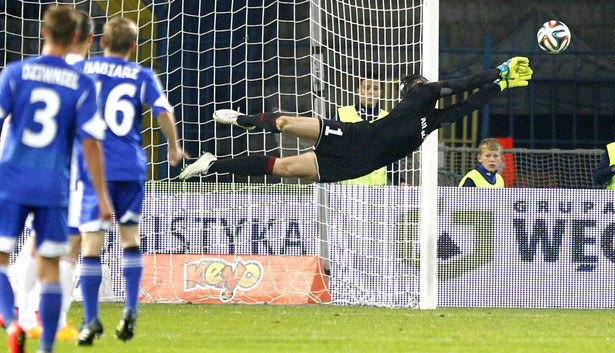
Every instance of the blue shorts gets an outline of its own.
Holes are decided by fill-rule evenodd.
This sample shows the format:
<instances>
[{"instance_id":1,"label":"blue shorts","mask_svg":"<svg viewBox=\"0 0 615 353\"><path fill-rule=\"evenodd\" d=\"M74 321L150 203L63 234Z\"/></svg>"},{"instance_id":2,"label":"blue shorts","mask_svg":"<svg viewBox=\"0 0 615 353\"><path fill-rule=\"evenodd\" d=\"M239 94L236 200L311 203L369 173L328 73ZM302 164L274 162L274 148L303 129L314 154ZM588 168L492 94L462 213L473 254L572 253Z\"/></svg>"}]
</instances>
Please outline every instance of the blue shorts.
<instances>
[{"instance_id":1,"label":"blue shorts","mask_svg":"<svg viewBox=\"0 0 615 353\"><path fill-rule=\"evenodd\" d=\"M141 219L142 207L145 191L145 186L143 181L128 181L124 182L112 181L108 183L108 189L115 211L115 216L120 225L135 225L139 223ZM99 218L98 201L97 196L95 191L90 183L84 183L84 189L81 216L81 222L79 228L82 232L94 232L106 230L105 224Z\"/></svg>"},{"instance_id":2,"label":"blue shorts","mask_svg":"<svg viewBox=\"0 0 615 353\"><path fill-rule=\"evenodd\" d=\"M7 201L8 200L0 200L0 252L9 253L14 250L18 237L24 230L25 222L29 213L33 213L32 229L37 233L35 247L38 254L44 257L53 258L66 254L69 250L69 245L67 241L68 226L67 225L67 207L57 207L45 208L26 206Z\"/></svg>"}]
</instances>

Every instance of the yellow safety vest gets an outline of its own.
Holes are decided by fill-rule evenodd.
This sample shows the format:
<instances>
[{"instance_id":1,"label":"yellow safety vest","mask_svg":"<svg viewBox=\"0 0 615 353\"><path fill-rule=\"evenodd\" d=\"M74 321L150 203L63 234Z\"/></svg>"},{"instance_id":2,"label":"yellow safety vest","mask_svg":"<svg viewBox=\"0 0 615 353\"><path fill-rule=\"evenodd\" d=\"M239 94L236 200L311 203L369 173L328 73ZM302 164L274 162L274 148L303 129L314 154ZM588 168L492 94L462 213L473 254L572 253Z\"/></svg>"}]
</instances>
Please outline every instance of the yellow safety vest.
<instances>
[{"instance_id":1,"label":"yellow safety vest","mask_svg":"<svg viewBox=\"0 0 615 353\"><path fill-rule=\"evenodd\" d=\"M358 185L386 185L387 181L386 166L376 170L371 173L358 178L342 181L339 184ZM338 119L342 122L360 122L362 119L356 110L355 106L346 106L338 108ZM380 109L379 116L376 120L384 117L389 114L387 111Z\"/></svg>"},{"instance_id":2,"label":"yellow safety vest","mask_svg":"<svg viewBox=\"0 0 615 353\"><path fill-rule=\"evenodd\" d=\"M492 184L484 178L484 177L478 170L474 169L467 173L464 177L459 184L460 187L464 185L465 181L469 178L473 181L476 187L504 187L505 185L503 177L499 174L496 174L496 180L495 184Z\"/></svg>"},{"instance_id":3,"label":"yellow safety vest","mask_svg":"<svg viewBox=\"0 0 615 353\"><path fill-rule=\"evenodd\" d=\"M614 142L607 144L607 152L609 159L609 166L615 165L615 142ZM615 189L615 176L610 179L606 186L606 189Z\"/></svg>"}]
</instances>

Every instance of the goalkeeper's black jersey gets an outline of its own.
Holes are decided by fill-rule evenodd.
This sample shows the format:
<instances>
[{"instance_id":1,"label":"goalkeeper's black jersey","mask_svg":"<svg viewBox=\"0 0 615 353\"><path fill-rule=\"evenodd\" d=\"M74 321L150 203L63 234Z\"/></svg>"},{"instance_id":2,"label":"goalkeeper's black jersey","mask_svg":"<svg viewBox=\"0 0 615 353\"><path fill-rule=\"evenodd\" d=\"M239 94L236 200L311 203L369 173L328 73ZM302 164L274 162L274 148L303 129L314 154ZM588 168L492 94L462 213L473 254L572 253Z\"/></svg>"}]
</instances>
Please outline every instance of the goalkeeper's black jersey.
<instances>
[{"instance_id":1,"label":"goalkeeper's black jersey","mask_svg":"<svg viewBox=\"0 0 615 353\"><path fill-rule=\"evenodd\" d=\"M373 122L374 136L377 140L372 144L379 149L379 154L383 159L378 163L383 166L407 156L420 146L427 135L444 123L453 122L482 107L500 91L500 87L496 84L492 84L499 76L499 70L494 69L469 76L465 78L416 85L400 103L385 117ZM480 87L484 88L469 96L466 100L442 109L436 109L435 106L439 98L475 89Z\"/></svg>"},{"instance_id":2,"label":"goalkeeper's black jersey","mask_svg":"<svg viewBox=\"0 0 615 353\"><path fill-rule=\"evenodd\" d=\"M346 123L329 120L321 120L321 132L314 151L317 161L320 182L330 182L350 179L362 176L407 156L418 148L426 137L443 123L452 122L468 114L484 105L501 90L498 84L492 84L499 77L499 70L495 69L460 79L417 85L408 94L387 116L373 122ZM442 109L435 109L436 101L441 97L472 90L479 87L484 87L471 95L464 101Z\"/></svg>"}]
</instances>

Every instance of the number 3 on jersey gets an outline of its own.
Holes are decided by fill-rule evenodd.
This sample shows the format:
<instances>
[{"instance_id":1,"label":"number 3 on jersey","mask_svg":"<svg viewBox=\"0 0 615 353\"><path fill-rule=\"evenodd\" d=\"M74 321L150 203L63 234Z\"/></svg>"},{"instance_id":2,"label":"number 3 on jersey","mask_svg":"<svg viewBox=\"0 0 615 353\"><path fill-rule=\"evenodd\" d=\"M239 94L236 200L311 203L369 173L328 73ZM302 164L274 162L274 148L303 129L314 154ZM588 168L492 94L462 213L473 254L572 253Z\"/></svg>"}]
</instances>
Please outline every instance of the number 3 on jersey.
<instances>
[{"instance_id":1,"label":"number 3 on jersey","mask_svg":"<svg viewBox=\"0 0 615 353\"><path fill-rule=\"evenodd\" d=\"M58 128L55 118L60 109L60 98L57 92L49 88L40 87L31 90L30 101L31 104L44 103L45 107L34 110L33 121L41 125L41 129L37 132L33 131L28 128L23 129L22 142L29 147L38 148L43 148L47 146L53 141L56 136Z\"/></svg>"},{"instance_id":2,"label":"number 3 on jersey","mask_svg":"<svg viewBox=\"0 0 615 353\"><path fill-rule=\"evenodd\" d=\"M110 130L117 136L125 136L130 132L134 122L135 114L135 109L133 105L126 97L134 98L136 94L137 89L135 85L130 83L122 83L111 89L107 97L104 108L104 118ZM123 116L121 123L119 121L118 112L121 112ZM100 90L100 82L98 82L96 87Z\"/></svg>"}]
</instances>

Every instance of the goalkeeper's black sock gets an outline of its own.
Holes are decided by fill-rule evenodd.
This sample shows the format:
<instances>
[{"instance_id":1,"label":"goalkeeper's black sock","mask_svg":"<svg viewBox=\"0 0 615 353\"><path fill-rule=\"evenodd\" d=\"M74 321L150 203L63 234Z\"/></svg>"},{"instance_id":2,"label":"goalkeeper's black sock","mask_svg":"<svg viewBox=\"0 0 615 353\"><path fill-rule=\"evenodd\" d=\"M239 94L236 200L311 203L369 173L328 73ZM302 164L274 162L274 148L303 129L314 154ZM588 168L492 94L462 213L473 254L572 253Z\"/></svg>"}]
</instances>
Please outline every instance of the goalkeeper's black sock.
<instances>
[{"instance_id":1,"label":"goalkeeper's black sock","mask_svg":"<svg viewBox=\"0 0 615 353\"><path fill-rule=\"evenodd\" d=\"M237 120L237 124L241 126L256 126L265 130L266 131L278 133L281 131L277 129L275 120L283 114L276 113L261 113L263 114L246 115L242 115L238 116Z\"/></svg>"},{"instance_id":2,"label":"goalkeeper's black sock","mask_svg":"<svg viewBox=\"0 0 615 353\"><path fill-rule=\"evenodd\" d=\"M273 170L273 166L277 157L272 156L256 155L251 156L241 157L236 158L222 159L214 161L207 172L229 173L241 175L258 176L267 174L271 175Z\"/></svg>"}]
</instances>

